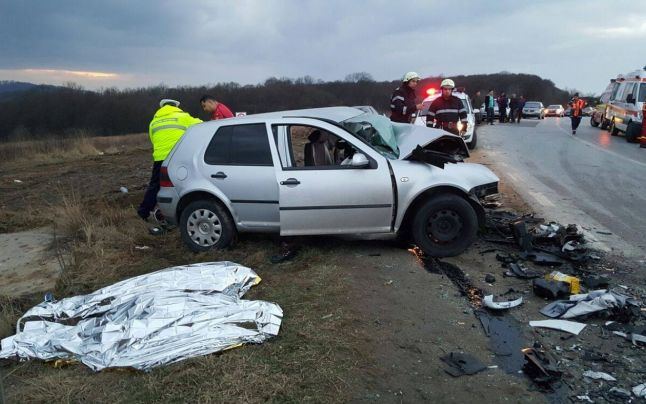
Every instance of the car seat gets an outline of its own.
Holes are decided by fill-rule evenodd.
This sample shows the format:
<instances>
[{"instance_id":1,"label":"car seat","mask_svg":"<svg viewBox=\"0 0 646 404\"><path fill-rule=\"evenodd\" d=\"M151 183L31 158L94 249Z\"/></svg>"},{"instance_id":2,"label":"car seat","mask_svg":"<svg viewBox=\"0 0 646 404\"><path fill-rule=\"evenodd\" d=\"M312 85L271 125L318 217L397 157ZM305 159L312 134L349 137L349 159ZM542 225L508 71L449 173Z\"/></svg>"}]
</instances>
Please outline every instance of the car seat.
<instances>
[{"instance_id":1,"label":"car seat","mask_svg":"<svg viewBox=\"0 0 646 404\"><path fill-rule=\"evenodd\" d=\"M304 148L304 166L326 166L333 165L332 156L329 149L328 134L317 130L313 130L308 137L309 143L306 144Z\"/></svg>"}]
</instances>

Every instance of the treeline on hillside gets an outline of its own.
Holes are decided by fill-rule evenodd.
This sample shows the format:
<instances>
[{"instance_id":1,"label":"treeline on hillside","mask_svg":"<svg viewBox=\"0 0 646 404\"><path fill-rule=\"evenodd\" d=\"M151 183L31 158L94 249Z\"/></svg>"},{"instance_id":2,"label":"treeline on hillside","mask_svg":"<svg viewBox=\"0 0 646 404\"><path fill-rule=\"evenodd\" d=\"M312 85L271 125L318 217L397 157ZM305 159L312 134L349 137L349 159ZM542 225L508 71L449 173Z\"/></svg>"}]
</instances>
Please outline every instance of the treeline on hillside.
<instances>
[{"instance_id":1,"label":"treeline on hillside","mask_svg":"<svg viewBox=\"0 0 646 404\"><path fill-rule=\"evenodd\" d=\"M371 105L381 112L388 112L391 93L400 83L396 81L374 81L368 73L353 73L342 81L324 82L308 76L296 79L280 78L269 78L264 83L255 85L240 85L236 83L220 83L210 86L169 88L161 85L152 87L120 90L112 88L96 91L89 91L73 84L47 91L31 90L22 92L6 100L0 100L0 140L5 140L61 136L81 131L95 135L116 135L147 131L148 124L157 108L160 98L171 98L179 100L183 109L193 115L206 119L198 104L202 94L211 94L237 112L256 113L280 110L343 105ZM523 94L528 100L538 100L546 103L565 103L569 97L568 92L556 88L552 82L533 75L500 73L495 74L452 77L458 86L464 86L469 94L473 95L477 89L482 91L482 97L490 87L498 92ZM427 88L439 86L442 77L424 79L418 87L419 99L425 98Z\"/></svg>"}]
</instances>

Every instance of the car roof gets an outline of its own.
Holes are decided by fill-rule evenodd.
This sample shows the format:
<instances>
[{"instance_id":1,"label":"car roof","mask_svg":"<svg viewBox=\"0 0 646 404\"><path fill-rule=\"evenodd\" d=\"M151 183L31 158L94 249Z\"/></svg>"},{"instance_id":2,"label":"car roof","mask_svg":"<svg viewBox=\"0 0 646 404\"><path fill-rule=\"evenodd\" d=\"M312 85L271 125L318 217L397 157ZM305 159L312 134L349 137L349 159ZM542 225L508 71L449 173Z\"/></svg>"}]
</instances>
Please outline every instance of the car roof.
<instances>
[{"instance_id":1,"label":"car roof","mask_svg":"<svg viewBox=\"0 0 646 404\"><path fill-rule=\"evenodd\" d=\"M325 107L323 108L315 108L295 110L278 111L272 112L248 115L244 117L236 118L236 122L247 120L254 120L258 118L263 118L272 119L290 117L303 117L312 118L341 122L354 117L364 114L365 112L359 109L351 107Z\"/></svg>"},{"instance_id":2,"label":"car roof","mask_svg":"<svg viewBox=\"0 0 646 404\"><path fill-rule=\"evenodd\" d=\"M441 96L441 92L439 92L432 95L430 95L423 100L423 102L433 101ZM462 100L467 98L467 94L462 92L457 92L455 91L451 94Z\"/></svg>"}]
</instances>

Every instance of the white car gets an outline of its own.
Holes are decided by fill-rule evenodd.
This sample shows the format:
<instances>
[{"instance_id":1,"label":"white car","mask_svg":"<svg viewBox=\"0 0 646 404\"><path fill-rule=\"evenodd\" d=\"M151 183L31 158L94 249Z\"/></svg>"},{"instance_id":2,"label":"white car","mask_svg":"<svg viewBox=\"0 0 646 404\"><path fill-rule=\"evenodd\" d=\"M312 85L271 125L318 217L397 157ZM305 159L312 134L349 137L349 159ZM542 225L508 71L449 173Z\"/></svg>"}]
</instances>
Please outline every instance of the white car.
<instances>
[{"instance_id":1,"label":"white car","mask_svg":"<svg viewBox=\"0 0 646 404\"><path fill-rule=\"evenodd\" d=\"M275 232L284 236L309 235L378 233L411 239L427 254L433 256L453 256L461 253L475 240L478 228L485 223L485 211L478 199L497 192L499 178L485 166L462 162L470 154L462 139L441 130L390 121L387 117L348 107L331 107L250 115L243 118L211 121L191 126L175 146L160 168L161 188L157 196L157 202L164 216L171 224L178 223L182 239L192 251L205 251L230 245L238 232Z\"/></svg>"},{"instance_id":2,"label":"white car","mask_svg":"<svg viewBox=\"0 0 646 404\"><path fill-rule=\"evenodd\" d=\"M485 120L487 116L486 111L485 105L486 104L482 103L480 108L480 112L483 120ZM500 114L499 113L499 108L497 100L494 101L495 104L494 107L494 118L498 118ZM509 107L507 107L506 110L506 116L509 117L511 111Z\"/></svg>"},{"instance_id":3,"label":"white car","mask_svg":"<svg viewBox=\"0 0 646 404\"><path fill-rule=\"evenodd\" d=\"M477 143L476 122L475 113L469 97L466 93L454 91L453 95L460 99L462 103L467 110L467 124L465 129L462 123L458 122L458 129L462 138L470 150L475 149ZM423 100L422 104L423 104L422 110L420 111L415 119L414 124L421 126L426 126L426 116L430 106L433 101L442 95L439 93L434 93Z\"/></svg>"},{"instance_id":4,"label":"white car","mask_svg":"<svg viewBox=\"0 0 646 404\"><path fill-rule=\"evenodd\" d=\"M552 104L554 105L549 105L545 110L544 116L549 117L547 116L551 116L564 117L565 113L565 110L563 106L558 104Z\"/></svg>"}]
</instances>

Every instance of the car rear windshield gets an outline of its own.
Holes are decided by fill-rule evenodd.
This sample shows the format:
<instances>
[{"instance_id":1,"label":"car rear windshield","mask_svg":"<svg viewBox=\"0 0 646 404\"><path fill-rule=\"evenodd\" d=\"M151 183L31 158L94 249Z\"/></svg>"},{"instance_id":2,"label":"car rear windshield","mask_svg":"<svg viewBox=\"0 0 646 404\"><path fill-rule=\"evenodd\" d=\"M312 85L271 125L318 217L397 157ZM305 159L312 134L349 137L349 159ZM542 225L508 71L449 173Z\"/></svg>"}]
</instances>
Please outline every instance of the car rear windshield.
<instances>
[{"instance_id":1,"label":"car rear windshield","mask_svg":"<svg viewBox=\"0 0 646 404\"><path fill-rule=\"evenodd\" d=\"M561 105L551 105L547 108L552 109L557 109L562 108Z\"/></svg>"},{"instance_id":2,"label":"car rear windshield","mask_svg":"<svg viewBox=\"0 0 646 404\"><path fill-rule=\"evenodd\" d=\"M540 103L534 102L527 102L525 105L526 108L540 108Z\"/></svg>"}]
</instances>

